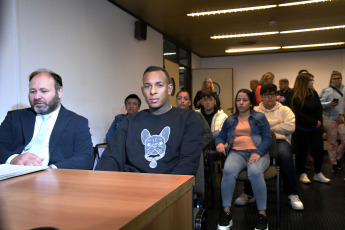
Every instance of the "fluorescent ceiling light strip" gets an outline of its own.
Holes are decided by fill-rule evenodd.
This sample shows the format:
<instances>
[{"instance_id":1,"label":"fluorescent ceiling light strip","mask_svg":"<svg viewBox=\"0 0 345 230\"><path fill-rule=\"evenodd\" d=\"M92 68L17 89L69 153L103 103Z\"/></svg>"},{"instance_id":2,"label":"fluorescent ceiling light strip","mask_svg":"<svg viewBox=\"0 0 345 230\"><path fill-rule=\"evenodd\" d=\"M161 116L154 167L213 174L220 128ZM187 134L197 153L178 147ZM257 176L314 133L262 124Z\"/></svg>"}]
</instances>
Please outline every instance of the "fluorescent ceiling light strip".
<instances>
[{"instance_id":1,"label":"fluorescent ceiling light strip","mask_svg":"<svg viewBox=\"0 0 345 230\"><path fill-rule=\"evenodd\" d=\"M345 42L333 42L335 43L330 43L314 44L302 45L288 46L284 46L281 48L285 49L300 48L314 47L325 46L330 46L341 45L345 44Z\"/></svg>"},{"instance_id":2,"label":"fluorescent ceiling light strip","mask_svg":"<svg viewBox=\"0 0 345 230\"><path fill-rule=\"evenodd\" d=\"M292 33L307 32L314 31L325 30L336 29L340 29L345 28L345 25L340 25L338 26L322 27L316 28L302 29L296 30L292 30L282 31L279 33L283 34Z\"/></svg>"},{"instance_id":3,"label":"fluorescent ceiling light strip","mask_svg":"<svg viewBox=\"0 0 345 230\"><path fill-rule=\"evenodd\" d=\"M176 55L176 52L171 52L173 53L164 53L164 56Z\"/></svg>"},{"instance_id":4,"label":"fluorescent ceiling light strip","mask_svg":"<svg viewBox=\"0 0 345 230\"><path fill-rule=\"evenodd\" d=\"M328 46L332 46L341 45L345 44L345 42L333 42L335 43L331 43L313 44L303 45L287 46L279 47L281 46L269 47L250 48L244 48L230 49L224 51L227 53L232 53L249 52L260 51L271 50L284 49L303 48L313 47Z\"/></svg>"},{"instance_id":5,"label":"fluorescent ceiling light strip","mask_svg":"<svg viewBox=\"0 0 345 230\"><path fill-rule=\"evenodd\" d=\"M196 13L190 13L186 15L189 16L193 16L191 17L198 16L213 15L217 14L221 14L230 13L246 11L253 10L260 10L264 9L273 8L277 7L278 5L274 4L276 5L267 5L263 6L247 7L243 8L231 9L223 10L211 11Z\"/></svg>"},{"instance_id":6,"label":"fluorescent ceiling light strip","mask_svg":"<svg viewBox=\"0 0 345 230\"><path fill-rule=\"evenodd\" d=\"M308 0L310 1L306 1L294 2L281 4L277 5L280 7L289 6L301 5L304 4L308 4L317 3L324 2L333 1L331 0Z\"/></svg>"},{"instance_id":7,"label":"fluorescent ceiling light strip","mask_svg":"<svg viewBox=\"0 0 345 230\"><path fill-rule=\"evenodd\" d=\"M267 47L251 48L243 48L233 49L229 49L224 52L228 53L231 53L246 52L260 51L269 50L276 50L281 48L280 46L276 46L274 47Z\"/></svg>"},{"instance_id":8,"label":"fluorescent ceiling light strip","mask_svg":"<svg viewBox=\"0 0 345 230\"><path fill-rule=\"evenodd\" d=\"M191 17L199 16L212 15L219 14L232 13L246 11L255 10L259 10L273 8L277 7L292 6L297 5L308 4L324 2L333 1L331 0L310 0L308 1L304 1L287 3L276 5L278 4L271 5L257 6L253 7L249 7L230 9L222 10L210 11L195 13L190 13L186 15L189 16L193 16Z\"/></svg>"},{"instance_id":9,"label":"fluorescent ceiling light strip","mask_svg":"<svg viewBox=\"0 0 345 230\"><path fill-rule=\"evenodd\" d=\"M278 31L274 31L270 32L265 32L253 33L243 34L229 35L225 35L211 36L211 39L218 39L235 38L242 37L257 36L270 35L277 34L280 32Z\"/></svg>"},{"instance_id":10,"label":"fluorescent ceiling light strip","mask_svg":"<svg viewBox=\"0 0 345 230\"><path fill-rule=\"evenodd\" d=\"M344 29L345 27L345 25L340 25L338 26L332 26L326 27L312 28L295 30L279 31L264 32L254 33L242 34L224 35L218 35L212 36L209 38L214 39L222 39L233 38L244 37L255 36L272 35L280 33L281 34L295 33L304 32L308 32L324 30L340 29Z\"/></svg>"}]
</instances>

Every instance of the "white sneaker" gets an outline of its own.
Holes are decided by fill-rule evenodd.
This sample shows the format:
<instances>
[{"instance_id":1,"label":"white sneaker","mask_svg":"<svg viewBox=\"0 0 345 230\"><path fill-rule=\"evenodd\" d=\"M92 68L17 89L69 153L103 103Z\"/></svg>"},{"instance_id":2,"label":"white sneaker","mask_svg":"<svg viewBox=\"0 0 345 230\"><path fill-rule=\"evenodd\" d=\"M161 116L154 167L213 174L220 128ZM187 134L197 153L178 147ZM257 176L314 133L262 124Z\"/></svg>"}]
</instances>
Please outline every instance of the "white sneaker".
<instances>
[{"instance_id":1,"label":"white sneaker","mask_svg":"<svg viewBox=\"0 0 345 230\"><path fill-rule=\"evenodd\" d=\"M288 197L290 205L291 205L292 209L297 210L304 210L304 206L300 199L299 200L299 196L297 195L289 195Z\"/></svg>"},{"instance_id":2,"label":"white sneaker","mask_svg":"<svg viewBox=\"0 0 345 230\"><path fill-rule=\"evenodd\" d=\"M314 174L313 180L318 182L325 183L329 183L330 181L330 179L326 178L321 171L320 173Z\"/></svg>"},{"instance_id":3,"label":"white sneaker","mask_svg":"<svg viewBox=\"0 0 345 230\"><path fill-rule=\"evenodd\" d=\"M302 173L300 176L299 180L303 183L306 184L310 184L311 182L308 177L306 173Z\"/></svg>"},{"instance_id":4,"label":"white sneaker","mask_svg":"<svg viewBox=\"0 0 345 230\"><path fill-rule=\"evenodd\" d=\"M248 203L256 202L254 201L256 200L254 196L250 196L244 193L240 195L234 202L235 205L242 206L246 205Z\"/></svg>"}]
</instances>

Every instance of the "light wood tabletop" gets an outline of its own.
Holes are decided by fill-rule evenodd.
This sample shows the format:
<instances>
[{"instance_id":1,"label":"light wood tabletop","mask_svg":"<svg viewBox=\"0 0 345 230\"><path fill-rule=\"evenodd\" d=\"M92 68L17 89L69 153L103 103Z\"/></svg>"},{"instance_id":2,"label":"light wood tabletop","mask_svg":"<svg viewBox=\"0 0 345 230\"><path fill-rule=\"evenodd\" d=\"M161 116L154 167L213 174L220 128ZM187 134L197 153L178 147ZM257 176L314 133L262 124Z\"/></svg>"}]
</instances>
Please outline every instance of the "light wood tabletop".
<instances>
[{"instance_id":1,"label":"light wood tabletop","mask_svg":"<svg viewBox=\"0 0 345 230\"><path fill-rule=\"evenodd\" d=\"M53 227L61 229L192 229L192 187L194 183L194 176L113 172L80 170L50 169L6 180L0 182L0 227L11 230L24 229L30 229L40 227Z\"/></svg>"}]
</instances>

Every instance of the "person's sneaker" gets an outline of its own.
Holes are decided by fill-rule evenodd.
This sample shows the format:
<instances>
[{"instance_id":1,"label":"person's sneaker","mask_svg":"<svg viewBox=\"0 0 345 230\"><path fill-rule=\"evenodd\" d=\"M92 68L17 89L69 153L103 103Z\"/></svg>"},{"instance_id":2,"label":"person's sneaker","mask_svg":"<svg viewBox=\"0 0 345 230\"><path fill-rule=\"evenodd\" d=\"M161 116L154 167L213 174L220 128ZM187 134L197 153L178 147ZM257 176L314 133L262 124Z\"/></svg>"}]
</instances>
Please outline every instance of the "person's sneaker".
<instances>
[{"instance_id":1,"label":"person's sneaker","mask_svg":"<svg viewBox=\"0 0 345 230\"><path fill-rule=\"evenodd\" d=\"M226 212L223 209L220 214L219 222L218 225L217 230L230 230L230 228L232 225L232 218L231 214Z\"/></svg>"},{"instance_id":2,"label":"person's sneaker","mask_svg":"<svg viewBox=\"0 0 345 230\"><path fill-rule=\"evenodd\" d=\"M311 182L308 177L306 173L302 173L300 176L299 180L303 183L306 184L310 184Z\"/></svg>"},{"instance_id":3,"label":"person's sneaker","mask_svg":"<svg viewBox=\"0 0 345 230\"><path fill-rule=\"evenodd\" d=\"M268 228L268 221L267 217L261 214L259 214L257 220L255 228L255 230L267 230Z\"/></svg>"},{"instance_id":4,"label":"person's sneaker","mask_svg":"<svg viewBox=\"0 0 345 230\"><path fill-rule=\"evenodd\" d=\"M254 196L250 196L244 193L240 195L234 202L235 205L242 206L246 205L248 203L256 202L254 201L256 200Z\"/></svg>"},{"instance_id":5,"label":"person's sneaker","mask_svg":"<svg viewBox=\"0 0 345 230\"><path fill-rule=\"evenodd\" d=\"M331 172L334 173L338 173L339 169L338 170L338 165L332 165L332 167Z\"/></svg>"},{"instance_id":6,"label":"person's sneaker","mask_svg":"<svg viewBox=\"0 0 345 230\"><path fill-rule=\"evenodd\" d=\"M330 181L330 179L326 178L321 171L320 173L318 173L314 174L313 180L318 182L325 183L329 183Z\"/></svg>"},{"instance_id":7,"label":"person's sneaker","mask_svg":"<svg viewBox=\"0 0 345 230\"><path fill-rule=\"evenodd\" d=\"M343 170L343 167L341 165L341 160L337 160L337 168L338 172Z\"/></svg>"},{"instance_id":8,"label":"person's sneaker","mask_svg":"<svg viewBox=\"0 0 345 230\"><path fill-rule=\"evenodd\" d=\"M299 200L299 196L297 195L290 195L288 196L289 202L290 206L291 204L292 209L297 210L304 210L304 206L300 199Z\"/></svg>"}]
</instances>

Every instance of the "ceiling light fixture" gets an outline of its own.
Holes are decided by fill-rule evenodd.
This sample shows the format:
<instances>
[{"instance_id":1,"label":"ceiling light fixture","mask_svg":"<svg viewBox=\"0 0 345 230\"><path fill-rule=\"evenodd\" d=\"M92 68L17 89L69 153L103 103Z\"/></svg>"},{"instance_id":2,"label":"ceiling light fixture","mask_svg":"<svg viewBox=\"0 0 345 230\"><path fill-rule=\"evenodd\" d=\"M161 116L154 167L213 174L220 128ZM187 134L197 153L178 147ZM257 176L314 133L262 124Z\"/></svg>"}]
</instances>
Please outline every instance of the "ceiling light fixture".
<instances>
[{"instance_id":1,"label":"ceiling light fixture","mask_svg":"<svg viewBox=\"0 0 345 230\"><path fill-rule=\"evenodd\" d=\"M216 35L209 37L212 39L220 39L235 38L244 37L257 36L272 35L280 33L281 34L295 33L304 32L308 32L325 30L340 29L344 29L345 27L345 25L340 25L336 26L322 27L315 28L311 28L295 30L279 31L262 32L254 33L240 34L220 35Z\"/></svg>"},{"instance_id":2,"label":"ceiling light fixture","mask_svg":"<svg viewBox=\"0 0 345 230\"><path fill-rule=\"evenodd\" d=\"M289 6L301 5L306 4L318 3L323 2L333 1L331 0L308 0L310 1L306 1L294 2L281 4L277 5L280 7Z\"/></svg>"},{"instance_id":3,"label":"ceiling light fixture","mask_svg":"<svg viewBox=\"0 0 345 230\"><path fill-rule=\"evenodd\" d=\"M260 10L264 9L273 8L277 7L276 3L275 5L267 5L263 6L247 7L243 8L229 9L223 10L211 11L195 13L190 13L186 15L189 16L193 16L191 17L199 16L212 15L219 14L232 13L245 11L256 10Z\"/></svg>"},{"instance_id":4,"label":"ceiling light fixture","mask_svg":"<svg viewBox=\"0 0 345 230\"><path fill-rule=\"evenodd\" d=\"M162 55L167 56L176 55L176 52L173 52L169 53L165 53Z\"/></svg>"},{"instance_id":5,"label":"ceiling light fixture","mask_svg":"<svg viewBox=\"0 0 345 230\"><path fill-rule=\"evenodd\" d=\"M335 42L333 43L312 44L303 45L287 46L281 46L267 47L249 48L242 48L230 49L224 51L227 53L234 53L249 52L260 51L271 50L286 49L303 48L316 47L325 46L329 46L344 45L345 43L345 42Z\"/></svg>"},{"instance_id":6,"label":"ceiling light fixture","mask_svg":"<svg viewBox=\"0 0 345 230\"><path fill-rule=\"evenodd\" d=\"M246 37L255 36L259 36L270 35L277 34L280 32L278 31L273 31L271 32L265 32L253 33L243 34L229 35L225 35L211 36L211 39L220 39L233 38Z\"/></svg>"},{"instance_id":7,"label":"ceiling light fixture","mask_svg":"<svg viewBox=\"0 0 345 230\"><path fill-rule=\"evenodd\" d=\"M339 29L345 28L345 25L341 25L337 26L331 26L327 27L311 28L307 29L291 30L283 31L279 32L282 34L293 33L305 32L316 31L324 30Z\"/></svg>"},{"instance_id":8,"label":"ceiling light fixture","mask_svg":"<svg viewBox=\"0 0 345 230\"><path fill-rule=\"evenodd\" d=\"M314 44L301 45L289 46L284 46L281 48L286 49L301 48L315 47L326 46L330 46L341 45L345 44L345 42L333 42L335 43L330 43Z\"/></svg>"},{"instance_id":9,"label":"ceiling light fixture","mask_svg":"<svg viewBox=\"0 0 345 230\"><path fill-rule=\"evenodd\" d=\"M274 47L266 47L250 48L246 48L230 49L224 51L227 53L231 53L246 52L261 51L270 50L274 50L281 49L281 47L280 46L276 46Z\"/></svg>"},{"instance_id":10,"label":"ceiling light fixture","mask_svg":"<svg viewBox=\"0 0 345 230\"><path fill-rule=\"evenodd\" d=\"M310 0L308 1L293 2L289 3L281 4L268 5L260 6L249 7L230 9L222 10L210 11L195 13L188 13L187 16L195 17L196 16L202 16L211 15L222 14L239 12L255 10L260 10L272 8L288 6L292 6L306 4L318 3L322 2L333 1L331 0Z\"/></svg>"}]
</instances>

